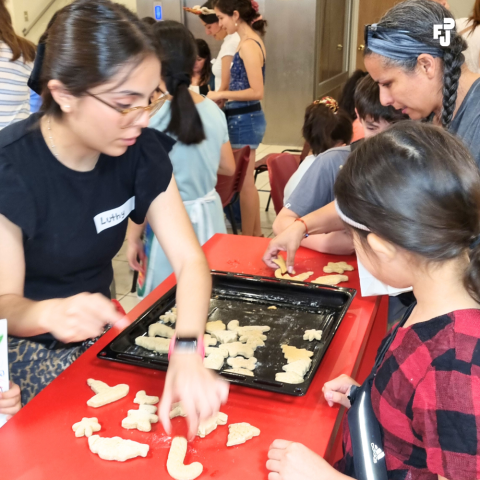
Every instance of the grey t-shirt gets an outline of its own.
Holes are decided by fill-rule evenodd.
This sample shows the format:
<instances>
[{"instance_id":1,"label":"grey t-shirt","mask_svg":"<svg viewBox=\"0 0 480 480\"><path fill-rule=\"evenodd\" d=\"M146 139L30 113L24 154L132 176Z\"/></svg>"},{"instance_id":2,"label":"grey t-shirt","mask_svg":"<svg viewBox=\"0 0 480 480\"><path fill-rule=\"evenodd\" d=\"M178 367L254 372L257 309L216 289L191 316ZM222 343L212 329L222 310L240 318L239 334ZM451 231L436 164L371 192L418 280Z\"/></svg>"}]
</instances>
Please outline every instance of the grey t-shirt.
<instances>
[{"instance_id":1,"label":"grey t-shirt","mask_svg":"<svg viewBox=\"0 0 480 480\"><path fill-rule=\"evenodd\" d=\"M461 138L470 151L477 164L480 168L480 79L477 79L468 92L450 126L449 131Z\"/></svg>"},{"instance_id":2,"label":"grey t-shirt","mask_svg":"<svg viewBox=\"0 0 480 480\"><path fill-rule=\"evenodd\" d=\"M330 203L334 200L334 184L340 168L343 166L351 152L351 146L345 146L343 147L333 148L319 155L305 173L295 189L286 202L285 207L289 209L301 217Z\"/></svg>"}]
</instances>

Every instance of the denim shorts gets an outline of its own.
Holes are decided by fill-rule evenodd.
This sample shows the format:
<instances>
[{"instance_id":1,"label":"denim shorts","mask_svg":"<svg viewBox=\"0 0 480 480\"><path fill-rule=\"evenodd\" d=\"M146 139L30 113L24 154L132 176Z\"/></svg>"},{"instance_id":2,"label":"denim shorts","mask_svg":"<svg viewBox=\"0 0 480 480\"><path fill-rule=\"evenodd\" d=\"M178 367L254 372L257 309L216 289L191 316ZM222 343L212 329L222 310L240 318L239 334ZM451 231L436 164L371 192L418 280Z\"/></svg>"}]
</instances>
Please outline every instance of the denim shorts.
<instances>
[{"instance_id":1,"label":"denim shorts","mask_svg":"<svg viewBox=\"0 0 480 480\"><path fill-rule=\"evenodd\" d=\"M266 122L264 112L262 110L254 112L239 115L229 116L227 118L229 138L233 149L238 149L248 145L253 150L257 149L259 145L262 141L266 130ZM228 102L225 107L225 111L245 107L259 102Z\"/></svg>"}]
</instances>

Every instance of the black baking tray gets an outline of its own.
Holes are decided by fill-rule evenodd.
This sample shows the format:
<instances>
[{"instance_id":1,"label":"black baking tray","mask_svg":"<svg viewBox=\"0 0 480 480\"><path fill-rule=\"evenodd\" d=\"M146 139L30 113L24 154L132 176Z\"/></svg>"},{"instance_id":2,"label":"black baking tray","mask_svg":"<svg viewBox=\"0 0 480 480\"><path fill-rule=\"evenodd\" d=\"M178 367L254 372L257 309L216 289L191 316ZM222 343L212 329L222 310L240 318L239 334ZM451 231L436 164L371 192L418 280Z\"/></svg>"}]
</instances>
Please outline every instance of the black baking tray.
<instances>
[{"instance_id":1,"label":"black baking tray","mask_svg":"<svg viewBox=\"0 0 480 480\"><path fill-rule=\"evenodd\" d=\"M217 271L212 271L213 287L208 321L221 320L227 325L230 320L239 320L240 326L253 325L267 325L271 327L271 331L264 333L267 337L264 347L258 347L255 352L257 363L253 377L223 372L231 367L225 362L223 368L218 373L232 383L268 391L298 396L305 395L325 353L349 307L356 293L354 289L326 286L273 278ZM147 334L149 325L159 321L159 317L174 306L176 302L176 285L103 349L97 356L102 359L160 370L166 370L168 365L167 355L162 355L135 345L135 338ZM282 343L313 351L312 364L303 383L294 385L275 381L275 373L283 371L281 367L287 363L281 348ZM303 335L306 329L323 329L322 341L303 341ZM277 309L267 309L273 306Z\"/></svg>"}]
</instances>

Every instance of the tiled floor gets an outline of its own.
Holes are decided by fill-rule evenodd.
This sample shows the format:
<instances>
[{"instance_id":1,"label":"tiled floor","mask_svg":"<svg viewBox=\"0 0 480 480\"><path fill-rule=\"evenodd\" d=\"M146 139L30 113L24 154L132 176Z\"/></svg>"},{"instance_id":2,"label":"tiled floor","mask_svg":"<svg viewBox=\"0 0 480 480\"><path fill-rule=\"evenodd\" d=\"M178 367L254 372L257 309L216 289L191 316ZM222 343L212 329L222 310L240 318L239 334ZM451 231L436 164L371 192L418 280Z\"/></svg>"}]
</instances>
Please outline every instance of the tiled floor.
<instances>
[{"instance_id":1,"label":"tiled floor","mask_svg":"<svg viewBox=\"0 0 480 480\"><path fill-rule=\"evenodd\" d=\"M128 312L140 301L135 293L131 293L133 274L128 264L126 256L126 241L120 251L113 260L113 264L117 299L119 300L125 310ZM269 196L270 185L269 181L268 172L264 172L257 177L256 185L259 190L260 200L260 205L261 225L263 233L266 237L271 237L273 234L271 227L275 218L275 212L272 204L270 204L269 211L265 211ZM257 159L261 158L270 153L279 153L286 149L296 147L280 146L274 146L260 145L256 153ZM232 233L231 229L227 230Z\"/></svg>"}]
</instances>

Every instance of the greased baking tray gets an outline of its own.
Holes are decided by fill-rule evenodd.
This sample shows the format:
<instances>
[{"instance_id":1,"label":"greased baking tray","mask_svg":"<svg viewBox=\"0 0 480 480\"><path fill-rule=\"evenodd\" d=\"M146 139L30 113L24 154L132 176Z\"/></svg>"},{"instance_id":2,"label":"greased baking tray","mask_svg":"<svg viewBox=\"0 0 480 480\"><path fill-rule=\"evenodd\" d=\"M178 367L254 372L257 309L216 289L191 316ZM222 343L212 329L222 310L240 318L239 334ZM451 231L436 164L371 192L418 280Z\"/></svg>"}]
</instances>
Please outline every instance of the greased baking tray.
<instances>
[{"instance_id":1,"label":"greased baking tray","mask_svg":"<svg viewBox=\"0 0 480 480\"><path fill-rule=\"evenodd\" d=\"M349 307L356 293L355 289L315 285L287 280L217 271L212 271L213 285L208 321L221 320L227 325L231 320L239 320L240 326L253 325L268 325L272 329L266 333L265 346L256 348L255 355L257 362L253 377L223 372L231 367L225 362L223 368L218 373L235 384L273 392L297 396L305 395L326 351ZM159 321L159 317L176 305L176 287L174 287L120 334L98 354L98 358L165 371L168 365L168 356L147 350L135 344L135 338L147 334L149 325ZM275 373L283 371L281 367L287 363L280 346L284 344L307 349L314 352L311 367L303 383L294 385L275 381ZM322 339L318 341L303 341L303 335L306 329L319 329L323 331Z\"/></svg>"}]
</instances>

